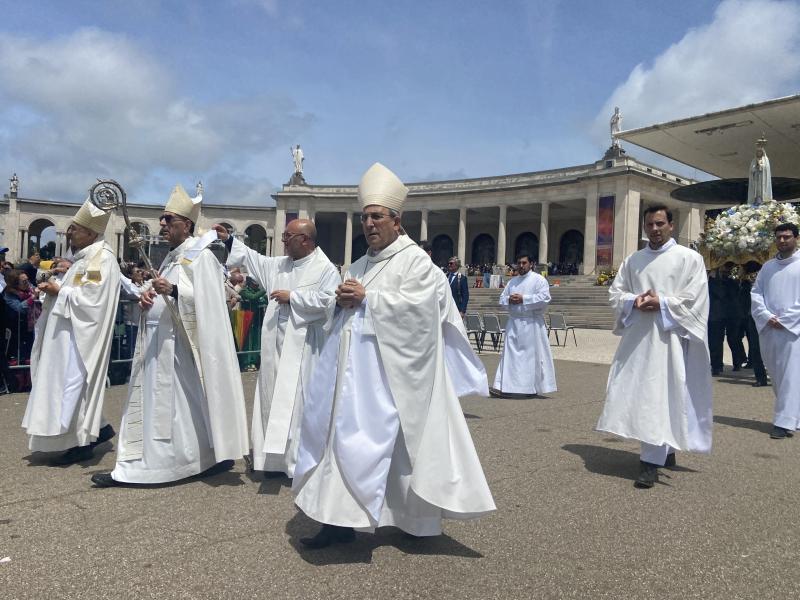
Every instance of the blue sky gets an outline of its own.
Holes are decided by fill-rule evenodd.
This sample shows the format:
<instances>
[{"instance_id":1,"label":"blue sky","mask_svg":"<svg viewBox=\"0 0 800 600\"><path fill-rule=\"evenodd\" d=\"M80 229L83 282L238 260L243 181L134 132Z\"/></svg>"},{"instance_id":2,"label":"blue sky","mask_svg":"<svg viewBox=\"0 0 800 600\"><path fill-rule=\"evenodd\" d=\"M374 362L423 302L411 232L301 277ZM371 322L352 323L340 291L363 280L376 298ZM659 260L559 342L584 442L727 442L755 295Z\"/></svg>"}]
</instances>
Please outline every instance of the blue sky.
<instances>
[{"instance_id":1,"label":"blue sky","mask_svg":"<svg viewBox=\"0 0 800 600\"><path fill-rule=\"evenodd\" d=\"M412 2L241 0L195 1L30 1L0 2L4 16L0 41L0 174L19 173L22 196L79 201L95 177L113 177L125 185L132 201L162 203L176 181L189 188L202 178L208 202L262 204L291 174L290 144L300 143L306 155L305 174L309 183L355 183L372 162L380 160L408 181L483 176L562 167L596 161L608 145L608 118L618 104L629 128L798 92L800 77L800 3L775 0L572 1Z\"/></svg>"}]
</instances>

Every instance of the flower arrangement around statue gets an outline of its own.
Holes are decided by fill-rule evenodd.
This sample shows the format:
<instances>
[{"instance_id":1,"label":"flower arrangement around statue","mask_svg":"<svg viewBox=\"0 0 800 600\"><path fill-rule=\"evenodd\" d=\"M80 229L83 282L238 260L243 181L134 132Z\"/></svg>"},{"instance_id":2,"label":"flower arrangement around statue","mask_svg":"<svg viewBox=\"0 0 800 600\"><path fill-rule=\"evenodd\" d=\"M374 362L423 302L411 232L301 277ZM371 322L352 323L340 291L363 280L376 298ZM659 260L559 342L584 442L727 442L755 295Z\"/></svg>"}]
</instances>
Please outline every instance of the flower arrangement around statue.
<instances>
[{"instance_id":1,"label":"flower arrangement around statue","mask_svg":"<svg viewBox=\"0 0 800 600\"><path fill-rule=\"evenodd\" d=\"M777 225L784 223L791 223L800 226L800 216L790 203L780 203L771 201L758 205L745 204L729 208L721 213L714 219L707 219L705 230L700 236L698 246L710 268L715 268L727 262L742 264L750 261L765 262L775 252L774 243L774 230Z\"/></svg>"},{"instance_id":2,"label":"flower arrangement around statue","mask_svg":"<svg viewBox=\"0 0 800 600\"><path fill-rule=\"evenodd\" d=\"M616 269L611 269L609 270L601 270L597 278L595 285L602 286L606 286L611 284L617 273Z\"/></svg>"}]
</instances>

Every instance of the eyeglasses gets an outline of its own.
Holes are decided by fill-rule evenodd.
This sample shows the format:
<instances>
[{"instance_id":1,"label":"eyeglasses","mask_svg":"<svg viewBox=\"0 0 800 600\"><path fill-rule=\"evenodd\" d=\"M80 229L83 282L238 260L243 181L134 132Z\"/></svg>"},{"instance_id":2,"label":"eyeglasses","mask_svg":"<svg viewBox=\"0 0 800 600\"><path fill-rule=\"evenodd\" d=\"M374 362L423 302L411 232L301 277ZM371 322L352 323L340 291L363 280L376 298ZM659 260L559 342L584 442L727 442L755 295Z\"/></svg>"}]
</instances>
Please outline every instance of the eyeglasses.
<instances>
[{"instance_id":1,"label":"eyeglasses","mask_svg":"<svg viewBox=\"0 0 800 600\"><path fill-rule=\"evenodd\" d=\"M178 219L183 221L187 221L184 218L178 215L166 214L162 214L159 219L159 223L162 220L168 224L171 224L173 220Z\"/></svg>"},{"instance_id":2,"label":"eyeglasses","mask_svg":"<svg viewBox=\"0 0 800 600\"><path fill-rule=\"evenodd\" d=\"M372 220L375 224L387 218L391 218L393 216L389 214L379 213L363 213L359 216L362 223L366 223L368 220Z\"/></svg>"},{"instance_id":3,"label":"eyeglasses","mask_svg":"<svg viewBox=\"0 0 800 600\"><path fill-rule=\"evenodd\" d=\"M286 233L284 232L281 237L282 242L287 242L294 237L299 236L306 236L306 234L302 233L296 233L292 234Z\"/></svg>"}]
</instances>

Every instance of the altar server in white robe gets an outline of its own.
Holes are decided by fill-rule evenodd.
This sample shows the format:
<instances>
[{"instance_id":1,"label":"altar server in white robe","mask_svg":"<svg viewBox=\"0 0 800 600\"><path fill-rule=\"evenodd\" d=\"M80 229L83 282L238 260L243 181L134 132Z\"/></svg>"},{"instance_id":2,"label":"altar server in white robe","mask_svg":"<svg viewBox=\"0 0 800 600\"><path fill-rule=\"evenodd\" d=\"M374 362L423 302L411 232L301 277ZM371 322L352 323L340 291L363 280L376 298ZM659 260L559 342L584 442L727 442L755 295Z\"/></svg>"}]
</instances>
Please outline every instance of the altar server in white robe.
<instances>
[{"instance_id":1,"label":"altar server in white robe","mask_svg":"<svg viewBox=\"0 0 800 600\"><path fill-rule=\"evenodd\" d=\"M296 219L288 224L282 236L286 256L273 258L261 255L230 235L223 225L213 225L220 239L225 241L230 253L227 262L228 267L245 267L248 273L267 293L271 301L264 314L261 337L261 365L256 387L251 432L254 470L266 472L270 476L283 474L293 478L298 450L304 391L308 386L313 368L320 354L335 307L335 292L341 280L338 270L316 244L317 229L311 220Z\"/></svg>"},{"instance_id":2,"label":"altar server in white robe","mask_svg":"<svg viewBox=\"0 0 800 600\"><path fill-rule=\"evenodd\" d=\"M125 484L150 484L177 481L203 472L219 463L214 472L233 466L233 460L245 457L249 449L243 392L225 298L222 266L207 246L218 237L214 230L197 239L192 234L200 212L200 197L191 199L180 185L173 190L160 221L161 233L171 248L159 270L158 277L146 283L141 292L142 322L139 328L127 399L124 407L115 469L110 473L99 473L92 476L92 482L101 487Z\"/></svg>"},{"instance_id":3,"label":"altar server in white robe","mask_svg":"<svg viewBox=\"0 0 800 600\"><path fill-rule=\"evenodd\" d=\"M533 264L529 255L520 255L517 259L520 275L512 278L501 293L499 304L508 308L508 316L503 349L497 370L491 395L497 397L529 397L557 390L554 368L544 316L551 298L549 284L545 278L532 270Z\"/></svg>"},{"instance_id":4,"label":"altar server in white robe","mask_svg":"<svg viewBox=\"0 0 800 600\"><path fill-rule=\"evenodd\" d=\"M673 227L671 211L662 204L645 209L645 228L649 241L648 246L624 259L609 290L610 300L616 316L614 334L622 336L609 373L605 406L596 429L641 441L640 470L635 487L650 488L658 481L658 467L675 465L675 450L710 453L712 429L712 389L707 338L708 290L705 266L701 256L691 249L677 245L671 236Z\"/></svg>"},{"instance_id":5,"label":"altar server in white robe","mask_svg":"<svg viewBox=\"0 0 800 600\"><path fill-rule=\"evenodd\" d=\"M38 284L38 290L45 294L41 315L35 325L35 338L31 355L31 373L32 387L22 425L29 437L29 446L32 451L68 451L53 460L55 464L63 465L90 459L95 446L114 437L114 429L102 417L106 377L120 289L120 273L116 258L103 236L110 214L96 207L88 199L80 208L66 232L71 249L73 262L61 281L54 279Z\"/></svg>"},{"instance_id":6,"label":"altar server in white robe","mask_svg":"<svg viewBox=\"0 0 800 600\"><path fill-rule=\"evenodd\" d=\"M775 399L773 429L770 435L774 440L792 437L794 431L800 428L800 254L796 252L798 237L798 226L789 223L779 225L775 230L775 239L779 254L763 266L751 291L752 315L759 333L759 340L763 359L772 380Z\"/></svg>"},{"instance_id":7,"label":"altar server in white robe","mask_svg":"<svg viewBox=\"0 0 800 600\"><path fill-rule=\"evenodd\" d=\"M394 525L415 536L440 535L442 518L471 519L496 509L473 443L458 398L469 393L489 396L485 370L472 350L446 278L419 246L401 231L400 214L408 190L388 168L376 163L365 173L359 185L358 198L363 211L361 220L370 251L351 265L337 293L338 311L307 393L294 486L297 506L308 516L324 525L316 536L300 540L311 549L354 540L354 528L367 531L386 525Z\"/></svg>"}]
</instances>

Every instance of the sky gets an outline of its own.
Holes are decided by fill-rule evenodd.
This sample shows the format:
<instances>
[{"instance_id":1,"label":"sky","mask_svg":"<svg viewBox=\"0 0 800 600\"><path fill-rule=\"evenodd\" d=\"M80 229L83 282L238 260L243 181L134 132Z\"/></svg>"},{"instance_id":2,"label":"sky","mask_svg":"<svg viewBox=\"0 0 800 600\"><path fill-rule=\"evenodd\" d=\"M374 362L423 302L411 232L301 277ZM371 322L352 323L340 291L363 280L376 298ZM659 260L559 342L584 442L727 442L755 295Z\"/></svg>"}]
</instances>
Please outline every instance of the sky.
<instances>
[{"instance_id":1,"label":"sky","mask_svg":"<svg viewBox=\"0 0 800 600\"><path fill-rule=\"evenodd\" d=\"M176 182L190 190L202 179L206 203L271 206L270 194L287 182L293 170L290 147L300 143L306 157L304 175L309 184L355 184L372 162L381 161L408 182L520 173L590 163L601 158L610 141L608 123L615 105L622 109L624 130L800 92L800 1L776 0L497 0L493 2L431 0L407 2L267 0L70 0L0 0L0 176L19 175L21 197L78 202L97 178L114 178L124 186L131 202L162 204ZM659 159L633 146L628 153L646 160Z\"/></svg>"}]
</instances>

